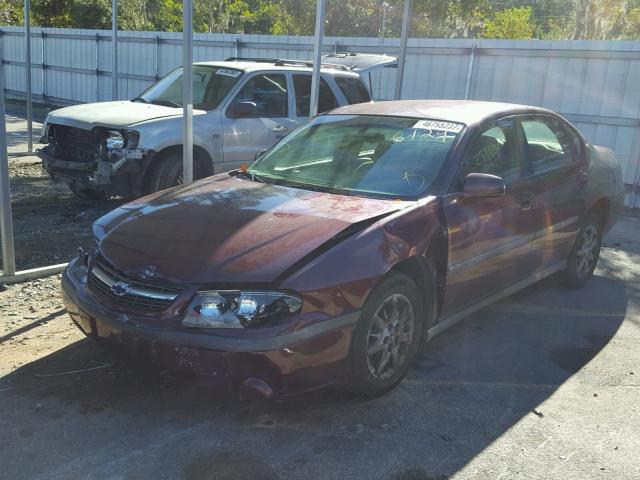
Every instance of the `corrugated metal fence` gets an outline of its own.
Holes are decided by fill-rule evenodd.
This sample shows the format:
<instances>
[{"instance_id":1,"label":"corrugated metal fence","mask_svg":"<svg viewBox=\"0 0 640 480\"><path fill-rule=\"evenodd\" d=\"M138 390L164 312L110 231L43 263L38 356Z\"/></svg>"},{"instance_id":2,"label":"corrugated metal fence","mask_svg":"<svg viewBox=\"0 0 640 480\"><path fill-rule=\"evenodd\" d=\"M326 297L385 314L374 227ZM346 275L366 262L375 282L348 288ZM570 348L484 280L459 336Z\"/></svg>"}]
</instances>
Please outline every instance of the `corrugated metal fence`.
<instances>
[{"instance_id":1,"label":"corrugated metal fence","mask_svg":"<svg viewBox=\"0 0 640 480\"><path fill-rule=\"evenodd\" d=\"M403 98L468 98L539 105L560 112L579 127L592 142L615 150L623 165L624 179L629 191L627 204L640 206L640 42L600 41L529 41L409 39ZM55 105L111 99L111 31L32 28L32 89L36 100L44 98ZM181 62L181 33L147 32L120 32L119 37L119 98L131 98ZM313 37L218 34L194 34L194 60L217 60L233 56L311 59L313 46ZM7 95L21 95L24 91L24 39L20 27L1 27L0 32L0 49ZM382 48L379 38L326 37L325 50L352 51L378 53ZM387 69L370 79L374 96L381 99L392 97L395 83L395 70ZM384 53L397 54L399 40L385 39Z\"/></svg>"}]
</instances>

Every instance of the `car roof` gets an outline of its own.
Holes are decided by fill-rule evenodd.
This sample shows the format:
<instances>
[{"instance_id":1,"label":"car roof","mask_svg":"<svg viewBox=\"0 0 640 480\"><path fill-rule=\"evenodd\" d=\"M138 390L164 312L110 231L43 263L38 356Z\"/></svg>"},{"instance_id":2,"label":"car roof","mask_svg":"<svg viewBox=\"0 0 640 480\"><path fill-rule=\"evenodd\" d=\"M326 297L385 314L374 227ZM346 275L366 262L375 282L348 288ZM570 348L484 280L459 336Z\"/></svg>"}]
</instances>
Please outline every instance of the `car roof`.
<instances>
[{"instance_id":1,"label":"car roof","mask_svg":"<svg viewBox=\"0 0 640 480\"><path fill-rule=\"evenodd\" d=\"M197 62L193 65L202 65L238 69L245 72L262 71L268 70L271 71L276 71L280 70L285 71L307 72L311 73L313 69L307 66L291 64L277 65L264 61L232 60L234 61L219 61ZM324 73L328 73L334 76L360 77L357 73L348 71L342 68L325 65L320 69Z\"/></svg>"},{"instance_id":2,"label":"car roof","mask_svg":"<svg viewBox=\"0 0 640 480\"><path fill-rule=\"evenodd\" d=\"M409 117L457 122L471 126L480 123L486 119L503 115L527 113L539 113L557 115L553 112L542 108L515 104L483 101L463 100L400 100L396 101L383 101L355 104L337 108L327 113L336 114L347 114L393 116Z\"/></svg>"}]
</instances>

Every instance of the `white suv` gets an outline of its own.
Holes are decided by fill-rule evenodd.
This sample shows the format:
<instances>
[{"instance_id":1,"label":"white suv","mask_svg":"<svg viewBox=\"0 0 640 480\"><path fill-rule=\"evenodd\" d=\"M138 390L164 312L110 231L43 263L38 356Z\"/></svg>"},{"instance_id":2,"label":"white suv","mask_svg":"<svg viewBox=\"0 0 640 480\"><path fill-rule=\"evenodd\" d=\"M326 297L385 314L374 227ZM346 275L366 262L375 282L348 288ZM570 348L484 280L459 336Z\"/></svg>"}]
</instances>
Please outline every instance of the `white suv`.
<instances>
[{"instance_id":1,"label":"white suv","mask_svg":"<svg viewBox=\"0 0 640 480\"><path fill-rule=\"evenodd\" d=\"M182 179L182 67L172 71L133 100L76 105L51 112L43 124L42 143L47 144L38 153L47 172L53 177L67 181L74 193L85 198L104 195L139 196L180 184ZM278 59L246 58L231 58L220 62L201 62L193 65L194 134L194 178L200 178L239 167L242 163L252 163L258 153L269 148L288 132L306 120L309 114L312 66L310 62ZM371 101L370 91L360 75L377 67L393 67L397 65L396 58L382 55L339 53L323 56L319 102L319 113L344 105Z\"/></svg>"}]
</instances>

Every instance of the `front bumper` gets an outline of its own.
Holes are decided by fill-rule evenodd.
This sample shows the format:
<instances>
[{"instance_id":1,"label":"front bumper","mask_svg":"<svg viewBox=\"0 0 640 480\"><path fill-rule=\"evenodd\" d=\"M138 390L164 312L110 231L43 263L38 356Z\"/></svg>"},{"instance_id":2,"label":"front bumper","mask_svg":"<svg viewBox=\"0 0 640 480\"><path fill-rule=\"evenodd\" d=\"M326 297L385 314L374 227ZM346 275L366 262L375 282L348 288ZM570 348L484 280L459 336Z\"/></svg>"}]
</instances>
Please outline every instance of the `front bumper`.
<instances>
[{"instance_id":1,"label":"front bumper","mask_svg":"<svg viewBox=\"0 0 640 480\"><path fill-rule=\"evenodd\" d=\"M286 334L264 338L234 337L213 335L208 332L198 332L152 327L145 323L145 318L126 314L110 308L97 301L88 290L85 279L69 271L80 269L77 259L72 261L62 277L63 300L68 313L76 325L89 337L99 341L119 345L140 361L147 361L163 368L190 372L209 379L220 385L235 389L247 381L257 380L265 383L277 394L287 394L296 393L343 380L353 332L360 314L358 311L311 324Z\"/></svg>"}]
</instances>

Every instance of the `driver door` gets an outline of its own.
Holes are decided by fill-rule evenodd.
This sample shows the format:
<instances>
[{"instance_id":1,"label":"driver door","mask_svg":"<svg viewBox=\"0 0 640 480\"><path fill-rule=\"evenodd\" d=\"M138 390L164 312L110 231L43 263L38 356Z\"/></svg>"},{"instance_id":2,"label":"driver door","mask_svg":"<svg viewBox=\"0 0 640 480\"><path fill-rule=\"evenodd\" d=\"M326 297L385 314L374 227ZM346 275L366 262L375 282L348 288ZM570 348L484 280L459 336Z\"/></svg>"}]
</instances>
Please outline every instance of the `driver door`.
<instances>
[{"instance_id":1,"label":"driver door","mask_svg":"<svg viewBox=\"0 0 640 480\"><path fill-rule=\"evenodd\" d=\"M248 78L240 89L226 107L222 115L223 145L223 160L227 168L235 168L244 163L249 164L253 163L258 153L269 148L296 126L291 114L288 75L284 73L261 72Z\"/></svg>"},{"instance_id":2,"label":"driver door","mask_svg":"<svg viewBox=\"0 0 640 480\"><path fill-rule=\"evenodd\" d=\"M444 317L459 312L521 281L531 274L537 263L530 257L530 246L536 231L540 228L533 203L535 199L531 187L524 175L522 148L517 122L512 118L504 118L480 128L468 144L463 157L462 169L451 194L445 197L444 212L448 234L448 270L447 285L443 309ZM502 177L507 185L503 196L466 198L461 194L465 176L470 173L486 173Z\"/></svg>"}]
</instances>

